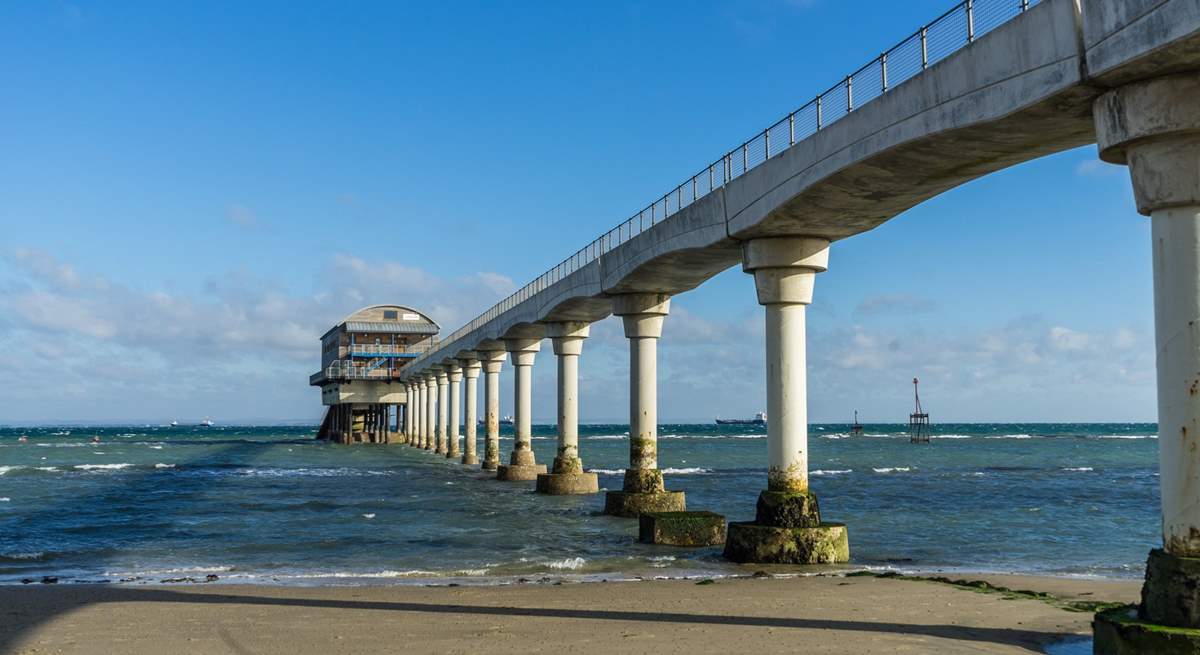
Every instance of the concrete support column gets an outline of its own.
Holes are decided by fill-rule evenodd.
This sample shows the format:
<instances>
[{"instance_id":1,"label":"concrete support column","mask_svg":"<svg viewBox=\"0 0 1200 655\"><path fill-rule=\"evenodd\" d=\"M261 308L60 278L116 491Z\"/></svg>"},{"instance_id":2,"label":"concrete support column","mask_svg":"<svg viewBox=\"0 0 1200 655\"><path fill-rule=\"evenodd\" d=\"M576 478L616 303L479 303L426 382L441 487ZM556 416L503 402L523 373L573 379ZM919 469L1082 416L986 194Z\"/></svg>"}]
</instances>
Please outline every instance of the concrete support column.
<instances>
[{"instance_id":1,"label":"concrete support column","mask_svg":"<svg viewBox=\"0 0 1200 655\"><path fill-rule=\"evenodd\" d=\"M460 434L461 382L463 378L462 368L456 359L448 359L444 366L447 373L449 382L447 415L448 425L447 433L448 445L446 457L457 459L461 456L459 441Z\"/></svg>"},{"instance_id":2,"label":"concrete support column","mask_svg":"<svg viewBox=\"0 0 1200 655\"><path fill-rule=\"evenodd\" d=\"M550 473L538 475L536 491L556 495L597 493L599 489L597 474L584 472L578 444L578 365L583 343L589 332L589 324L580 322L547 323L545 335L551 339L557 362L557 421L558 443L557 453Z\"/></svg>"},{"instance_id":3,"label":"concrete support column","mask_svg":"<svg viewBox=\"0 0 1200 655\"><path fill-rule=\"evenodd\" d=\"M425 378L426 400L426 422L425 443L424 448L431 451L436 449L437 445L437 381L436 374L432 372L427 372Z\"/></svg>"},{"instance_id":4,"label":"concrete support column","mask_svg":"<svg viewBox=\"0 0 1200 655\"><path fill-rule=\"evenodd\" d=\"M499 445L500 397L500 375L503 363L507 357L507 352L501 349L496 349L492 346L503 346L498 342L490 342L488 350L480 346L477 350L484 372L485 392L485 449L484 458L481 468L485 470L498 470L500 462Z\"/></svg>"},{"instance_id":5,"label":"concrete support column","mask_svg":"<svg viewBox=\"0 0 1200 655\"><path fill-rule=\"evenodd\" d=\"M625 332L630 348L630 463L625 473L622 491L607 492L604 513L618 516L635 517L646 512L685 511L684 493L665 491L662 474L657 465L657 343L661 335L664 321L669 312L670 300L666 294L638 293L613 296L613 313L622 317Z\"/></svg>"},{"instance_id":6,"label":"concrete support column","mask_svg":"<svg viewBox=\"0 0 1200 655\"><path fill-rule=\"evenodd\" d=\"M510 481L535 481L538 474L547 472L545 465L536 464L531 444L532 380L532 368L535 357L540 348L541 336L536 337L504 338L505 347L510 354L514 372L514 445L509 464L499 466L496 479Z\"/></svg>"},{"instance_id":7,"label":"concrete support column","mask_svg":"<svg viewBox=\"0 0 1200 655\"><path fill-rule=\"evenodd\" d=\"M481 369L481 365L475 353L461 352L458 357L465 377L464 424L465 437L464 442L464 453L462 459L462 465L475 465L479 463L477 455L477 384Z\"/></svg>"},{"instance_id":8,"label":"concrete support column","mask_svg":"<svg viewBox=\"0 0 1200 655\"><path fill-rule=\"evenodd\" d=\"M1156 345L1162 548L1150 551L1138 619L1157 626L1200 629L1200 385L1200 110L1200 73L1188 73L1161 77L1120 87L1101 96L1092 107L1101 160L1129 166L1138 212L1150 217ZM1148 630L1139 637L1124 619L1109 621L1101 613L1095 622L1096 652L1165 652L1167 644L1151 643L1162 630ZM1190 641L1192 649L1200 640L1199 629Z\"/></svg>"},{"instance_id":9,"label":"concrete support column","mask_svg":"<svg viewBox=\"0 0 1200 655\"><path fill-rule=\"evenodd\" d=\"M436 419L436 448L435 453L445 455L448 451L447 435L448 409L448 375L444 367L435 367L436 371L437 404Z\"/></svg>"},{"instance_id":10,"label":"concrete support column","mask_svg":"<svg viewBox=\"0 0 1200 655\"><path fill-rule=\"evenodd\" d=\"M768 455L767 489L760 494L754 523L731 523L724 556L740 562L815 563L844 562L850 557L845 525L821 523L816 496L808 490L807 392L806 383L806 306L811 303L816 274L827 269L829 241L823 238L779 237L753 240L743 243L743 270L754 275L758 302L765 306Z\"/></svg>"},{"instance_id":11,"label":"concrete support column","mask_svg":"<svg viewBox=\"0 0 1200 655\"><path fill-rule=\"evenodd\" d=\"M412 421L414 401L413 392L414 388L410 381L405 381L406 396L406 400L403 413L404 421L403 425L404 439L406 445L412 445L413 432L412 425Z\"/></svg>"}]
</instances>

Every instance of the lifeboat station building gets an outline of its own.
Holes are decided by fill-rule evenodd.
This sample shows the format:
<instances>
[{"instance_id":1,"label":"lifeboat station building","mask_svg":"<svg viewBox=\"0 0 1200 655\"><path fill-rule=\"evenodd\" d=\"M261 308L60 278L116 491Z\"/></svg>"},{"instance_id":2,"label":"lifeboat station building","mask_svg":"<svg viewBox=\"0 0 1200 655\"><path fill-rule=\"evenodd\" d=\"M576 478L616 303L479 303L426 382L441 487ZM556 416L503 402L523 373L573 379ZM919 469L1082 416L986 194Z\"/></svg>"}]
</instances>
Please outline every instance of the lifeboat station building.
<instances>
[{"instance_id":1,"label":"lifeboat station building","mask_svg":"<svg viewBox=\"0 0 1200 655\"><path fill-rule=\"evenodd\" d=\"M321 370L310 377L310 385L320 387L322 403L327 407L317 438L341 443L389 443L397 440L405 419L400 408L406 401L406 387L398 378L408 362L437 346L438 324L421 312L401 305L375 305L358 310L330 329L321 338Z\"/></svg>"}]
</instances>

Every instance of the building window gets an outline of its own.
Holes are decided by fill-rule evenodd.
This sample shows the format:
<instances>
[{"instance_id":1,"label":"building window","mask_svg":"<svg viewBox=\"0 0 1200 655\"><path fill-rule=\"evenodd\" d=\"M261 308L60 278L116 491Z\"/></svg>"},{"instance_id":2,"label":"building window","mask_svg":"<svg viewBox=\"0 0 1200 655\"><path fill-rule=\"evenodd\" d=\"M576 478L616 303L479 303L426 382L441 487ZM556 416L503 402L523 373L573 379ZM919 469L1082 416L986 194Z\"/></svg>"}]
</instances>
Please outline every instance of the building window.
<instances>
[{"instance_id":1,"label":"building window","mask_svg":"<svg viewBox=\"0 0 1200 655\"><path fill-rule=\"evenodd\" d=\"M398 310L384 310L383 315L384 320L398 320Z\"/></svg>"}]
</instances>

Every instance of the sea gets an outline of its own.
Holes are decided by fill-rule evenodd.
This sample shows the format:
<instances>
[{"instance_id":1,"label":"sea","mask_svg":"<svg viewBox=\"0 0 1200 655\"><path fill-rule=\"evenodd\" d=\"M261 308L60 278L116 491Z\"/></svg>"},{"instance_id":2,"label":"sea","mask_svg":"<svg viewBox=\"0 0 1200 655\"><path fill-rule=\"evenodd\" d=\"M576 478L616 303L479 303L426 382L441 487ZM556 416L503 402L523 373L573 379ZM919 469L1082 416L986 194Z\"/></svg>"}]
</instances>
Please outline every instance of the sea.
<instances>
[{"instance_id":1,"label":"sea","mask_svg":"<svg viewBox=\"0 0 1200 655\"><path fill-rule=\"evenodd\" d=\"M724 562L720 548L678 548L637 543L637 521L601 515L604 494L552 498L534 493L532 483L500 483L479 469L403 445L336 445L314 440L315 426L0 427L0 585L55 578L60 583L199 581L291 585L425 584L500 584L520 581L607 580L745 575L765 567ZM868 424L862 436L850 436L848 424L810 425L810 480L825 520L848 523L852 560L846 568L908 572L1000 572L1114 578L1140 578L1148 551L1160 541L1156 425L1116 424L936 424L929 444L910 444L905 425ZM752 520L757 495L765 486L766 428L752 425L666 424L659 428L659 461L669 489L685 491L688 509L717 511L731 520ZM598 473L602 489L619 490L628 456L628 425L582 424L580 445L584 466ZM533 445L539 463L551 463L555 449L554 425L535 425ZM773 573L808 573L829 567L766 567ZM501 438L502 453L512 450L511 433Z\"/></svg>"}]
</instances>

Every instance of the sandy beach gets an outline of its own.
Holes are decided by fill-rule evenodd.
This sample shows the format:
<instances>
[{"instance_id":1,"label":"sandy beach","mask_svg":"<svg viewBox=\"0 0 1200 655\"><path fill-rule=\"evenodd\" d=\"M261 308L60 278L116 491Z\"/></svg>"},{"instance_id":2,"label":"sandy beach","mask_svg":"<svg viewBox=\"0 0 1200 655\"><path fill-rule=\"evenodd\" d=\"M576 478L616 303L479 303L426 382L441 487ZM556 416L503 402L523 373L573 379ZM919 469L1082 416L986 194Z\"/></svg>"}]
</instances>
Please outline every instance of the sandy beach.
<instances>
[{"instance_id":1,"label":"sandy beach","mask_svg":"<svg viewBox=\"0 0 1200 655\"><path fill-rule=\"evenodd\" d=\"M445 587L393 586L355 587L295 587L228 585L48 585L0 587L0 652L25 654L70 653L120 653L132 655L170 653L285 653L289 655L340 653L519 653L542 652L693 653L708 652L915 653L1029 653L1069 636L1089 634L1091 613L1063 608L1072 602L1135 601L1141 582L1010 576L968 576L1007 588L1050 593L1056 600L1027 598L923 580L822 576L818 577L722 579L700 585L695 580Z\"/></svg>"}]
</instances>

